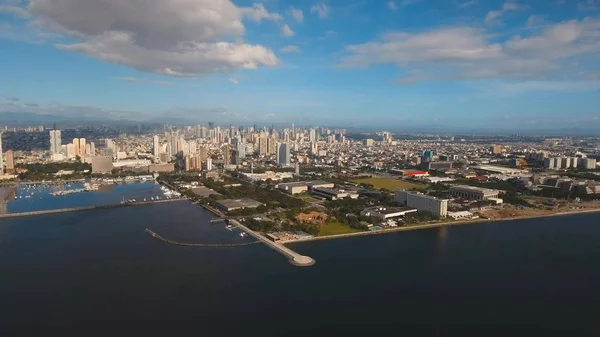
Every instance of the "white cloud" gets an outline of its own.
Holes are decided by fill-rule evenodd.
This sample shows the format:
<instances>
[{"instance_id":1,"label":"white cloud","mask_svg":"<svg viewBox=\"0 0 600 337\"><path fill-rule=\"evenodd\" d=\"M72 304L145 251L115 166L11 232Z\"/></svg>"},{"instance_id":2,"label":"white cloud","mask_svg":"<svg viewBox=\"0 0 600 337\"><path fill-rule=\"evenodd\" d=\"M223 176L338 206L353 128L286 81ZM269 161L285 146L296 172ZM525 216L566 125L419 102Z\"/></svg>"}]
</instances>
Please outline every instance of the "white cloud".
<instances>
[{"instance_id":1,"label":"white cloud","mask_svg":"<svg viewBox=\"0 0 600 337\"><path fill-rule=\"evenodd\" d=\"M130 83L145 83L158 85L163 86L172 86L175 84L172 82L165 81L159 80L151 80L142 78L130 77L114 77L114 79Z\"/></svg>"},{"instance_id":2,"label":"white cloud","mask_svg":"<svg viewBox=\"0 0 600 337\"><path fill-rule=\"evenodd\" d=\"M527 22L527 26L533 26L540 25L545 23L545 20L543 16L537 15L532 15L528 18Z\"/></svg>"},{"instance_id":3,"label":"white cloud","mask_svg":"<svg viewBox=\"0 0 600 337\"><path fill-rule=\"evenodd\" d=\"M231 82L231 83L236 85L239 84L239 80L238 80L235 78L231 77L227 79Z\"/></svg>"},{"instance_id":4,"label":"white cloud","mask_svg":"<svg viewBox=\"0 0 600 337\"><path fill-rule=\"evenodd\" d=\"M387 4L390 9L396 11L394 10L398 10L398 5L394 2L396 1L390 0Z\"/></svg>"},{"instance_id":5,"label":"white cloud","mask_svg":"<svg viewBox=\"0 0 600 337\"><path fill-rule=\"evenodd\" d=\"M16 16L20 18L29 18L30 16L29 12L25 9L21 7L11 5L1 4L0 5L0 14L3 13L10 14Z\"/></svg>"},{"instance_id":6,"label":"white cloud","mask_svg":"<svg viewBox=\"0 0 600 337\"><path fill-rule=\"evenodd\" d=\"M29 10L35 20L30 23L70 37L78 41L55 45L60 49L82 53L103 60L121 64L138 70L174 76L193 77L212 72L226 72L241 69L252 69L262 66L275 66L278 61L273 52L261 45L253 45L241 42L245 31L241 18L245 17L256 22L263 20L281 20L279 14L267 12L260 3L248 8L238 8L229 0L70 0L30 0Z\"/></svg>"},{"instance_id":7,"label":"white cloud","mask_svg":"<svg viewBox=\"0 0 600 337\"><path fill-rule=\"evenodd\" d=\"M594 11L598 9L598 5L596 0L589 0L585 1L585 0L583 2L579 2L577 5L577 9L583 11Z\"/></svg>"},{"instance_id":8,"label":"white cloud","mask_svg":"<svg viewBox=\"0 0 600 337\"><path fill-rule=\"evenodd\" d=\"M575 80L583 78L585 73L579 64L564 62L580 56L597 55L600 51L600 20L591 19L569 21L547 26L544 30L525 37L515 36L502 43L493 41L494 36L483 30L466 27L453 27L418 33L397 32L385 34L381 40L346 47L348 54L342 58L341 66L352 67L365 67L377 64L390 64L399 66L406 75L398 81L404 83L428 80L449 80L505 78L536 80L546 80L550 78L565 80Z\"/></svg>"},{"instance_id":9,"label":"white cloud","mask_svg":"<svg viewBox=\"0 0 600 337\"><path fill-rule=\"evenodd\" d=\"M310 11L312 12L310 13L317 13L318 17L322 19L327 18L329 14L329 8L326 4L322 3L319 3L312 6Z\"/></svg>"},{"instance_id":10,"label":"white cloud","mask_svg":"<svg viewBox=\"0 0 600 337\"><path fill-rule=\"evenodd\" d=\"M336 38L339 34L336 32L331 30L327 30L324 35L320 37L319 36L319 40L324 40Z\"/></svg>"},{"instance_id":11,"label":"white cloud","mask_svg":"<svg viewBox=\"0 0 600 337\"><path fill-rule=\"evenodd\" d=\"M478 0L470 0L465 2L460 5L460 8L466 8L476 5L478 2Z\"/></svg>"},{"instance_id":12,"label":"white cloud","mask_svg":"<svg viewBox=\"0 0 600 337\"><path fill-rule=\"evenodd\" d=\"M293 30L290 28L288 24L284 24L281 28L281 31L282 35L286 37L290 37L294 35L295 34Z\"/></svg>"},{"instance_id":13,"label":"white cloud","mask_svg":"<svg viewBox=\"0 0 600 337\"><path fill-rule=\"evenodd\" d=\"M280 49L281 52L284 53L296 53L300 52L300 50L298 46L294 45L289 45Z\"/></svg>"},{"instance_id":14,"label":"white cloud","mask_svg":"<svg viewBox=\"0 0 600 337\"><path fill-rule=\"evenodd\" d=\"M243 15L249 18L253 21L259 23L263 20L267 20L278 21L282 19L281 15L277 13L270 13L267 11L262 3L254 3L252 7L247 7L241 9Z\"/></svg>"},{"instance_id":15,"label":"white cloud","mask_svg":"<svg viewBox=\"0 0 600 337\"><path fill-rule=\"evenodd\" d=\"M521 10L525 9L525 6L520 5L510 0L503 4L502 8L498 10L489 11L486 16L485 19L486 24L490 25L495 24L500 24L499 20L502 16L508 12Z\"/></svg>"},{"instance_id":16,"label":"white cloud","mask_svg":"<svg viewBox=\"0 0 600 337\"><path fill-rule=\"evenodd\" d=\"M299 23L303 21L304 17L303 12L301 9L294 8L292 5L291 8L290 6L286 12L286 13Z\"/></svg>"}]
</instances>

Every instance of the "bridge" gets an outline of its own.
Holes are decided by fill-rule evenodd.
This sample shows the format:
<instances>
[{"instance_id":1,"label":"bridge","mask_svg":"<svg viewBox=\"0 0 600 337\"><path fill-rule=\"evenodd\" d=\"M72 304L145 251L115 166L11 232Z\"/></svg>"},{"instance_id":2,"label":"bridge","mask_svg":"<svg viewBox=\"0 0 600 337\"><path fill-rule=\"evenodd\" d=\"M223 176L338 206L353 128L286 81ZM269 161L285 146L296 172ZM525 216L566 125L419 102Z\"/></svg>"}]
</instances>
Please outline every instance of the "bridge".
<instances>
[{"instance_id":1,"label":"bridge","mask_svg":"<svg viewBox=\"0 0 600 337\"><path fill-rule=\"evenodd\" d=\"M167 239L147 228L144 230L153 237L157 239L170 244L183 246L202 247L235 247L246 246L259 243L261 242L259 240L250 242L234 243L191 243L181 242L173 240Z\"/></svg>"},{"instance_id":2,"label":"bridge","mask_svg":"<svg viewBox=\"0 0 600 337\"><path fill-rule=\"evenodd\" d=\"M0 218L8 218L30 216L52 214L72 212L99 209L108 209L124 207L147 205L152 204L159 203L174 202L186 200L187 199L168 199L149 201L131 202L127 202L116 204L101 205L81 207L69 208L46 210L35 211L18 213L14 213L0 214Z\"/></svg>"}]
</instances>

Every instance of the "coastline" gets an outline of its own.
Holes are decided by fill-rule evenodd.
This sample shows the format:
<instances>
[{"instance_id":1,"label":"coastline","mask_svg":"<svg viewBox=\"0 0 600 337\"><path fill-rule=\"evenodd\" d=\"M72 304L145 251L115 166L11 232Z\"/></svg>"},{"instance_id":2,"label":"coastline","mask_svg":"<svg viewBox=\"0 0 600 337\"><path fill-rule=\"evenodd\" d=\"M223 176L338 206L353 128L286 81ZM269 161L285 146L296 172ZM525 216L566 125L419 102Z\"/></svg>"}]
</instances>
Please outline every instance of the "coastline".
<instances>
[{"instance_id":1,"label":"coastline","mask_svg":"<svg viewBox=\"0 0 600 337\"><path fill-rule=\"evenodd\" d=\"M594 213L600 213L600 208L595 208L589 209L567 211L554 213L534 215L517 216L499 219L484 219L462 220L421 224L374 231L368 231L324 236L295 240L290 240L280 243L284 245L323 240L328 240L371 235L381 235L398 232L436 228L448 226L453 226L471 224L478 224L485 223L500 222L529 219L543 218L563 216L583 214Z\"/></svg>"}]
</instances>

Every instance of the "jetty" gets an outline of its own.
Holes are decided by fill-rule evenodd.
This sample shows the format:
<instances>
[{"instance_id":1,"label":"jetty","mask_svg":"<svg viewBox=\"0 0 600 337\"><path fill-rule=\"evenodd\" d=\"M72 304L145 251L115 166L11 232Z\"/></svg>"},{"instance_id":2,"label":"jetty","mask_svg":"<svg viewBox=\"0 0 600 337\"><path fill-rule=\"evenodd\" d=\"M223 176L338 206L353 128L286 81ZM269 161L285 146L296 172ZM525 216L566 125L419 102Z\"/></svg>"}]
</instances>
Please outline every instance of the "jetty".
<instances>
[{"instance_id":1,"label":"jetty","mask_svg":"<svg viewBox=\"0 0 600 337\"><path fill-rule=\"evenodd\" d=\"M152 204L159 203L164 203L182 201L186 201L188 200L183 198L181 199L168 199L148 201L131 202L127 202L116 204L101 205L81 207L69 208L46 210L34 211L28 212L14 213L0 214L0 219L5 218L21 217L30 216L52 214L74 212L89 210L100 209L108 209L124 207L139 206Z\"/></svg>"},{"instance_id":2,"label":"jetty","mask_svg":"<svg viewBox=\"0 0 600 337\"><path fill-rule=\"evenodd\" d=\"M230 218L229 222L235 225L276 251L287 257L290 263L297 266L310 266L314 264L315 260L310 257L299 254L292 250L286 247L279 243L270 240L258 232L256 232L245 226L236 220Z\"/></svg>"},{"instance_id":3,"label":"jetty","mask_svg":"<svg viewBox=\"0 0 600 337\"><path fill-rule=\"evenodd\" d=\"M191 243L181 242L164 238L158 234L147 228L144 230L153 237L157 239L170 244L183 246L200 247L235 247L246 246L254 244L260 243L260 241L245 242L239 243Z\"/></svg>"}]
</instances>

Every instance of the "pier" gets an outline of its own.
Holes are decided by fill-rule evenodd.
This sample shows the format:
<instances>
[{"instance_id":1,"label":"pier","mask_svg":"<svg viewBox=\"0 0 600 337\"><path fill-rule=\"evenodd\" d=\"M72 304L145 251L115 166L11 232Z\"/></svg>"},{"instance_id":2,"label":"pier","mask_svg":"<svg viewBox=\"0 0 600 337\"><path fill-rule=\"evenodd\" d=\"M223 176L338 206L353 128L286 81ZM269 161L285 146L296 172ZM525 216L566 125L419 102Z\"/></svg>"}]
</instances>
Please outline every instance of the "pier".
<instances>
[{"instance_id":1,"label":"pier","mask_svg":"<svg viewBox=\"0 0 600 337\"><path fill-rule=\"evenodd\" d=\"M223 223L227 222L227 219L221 218L215 218L217 219L213 219L209 221L212 224Z\"/></svg>"},{"instance_id":2,"label":"pier","mask_svg":"<svg viewBox=\"0 0 600 337\"><path fill-rule=\"evenodd\" d=\"M52 214L73 212L89 210L100 209L108 209L124 207L147 205L151 204L160 203L174 202L188 200L183 198L181 199L168 199L149 201L132 202L128 202L116 204L102 205L81 207L69 208L36 211L17 213L0 214L0 219L4 218L8 218L30 216Z\"/></svg>"},{"instance_id":3,"label":"pier","mask_svg":"<svg viewBox=\"0 0 600 337\"><path fill-rule=\"evenodd\" d=\"M182 246L201 247L235 247L246 246L254 244L260 243L260 241L256 241L239 243L224 243L220 244L216 243L191 243L181 242L164 238L163 237L147 228L144 230L153 237L157 239L170 244Z\"/></svg>"},{"instance_id":4,"label":"pier","mask_svg":"<svg viewBox=\"0 0 600 337\"><path fill-rule=\"evenodd\" d=\"M307 256L301 255L286 247L276 242L270 240L261 234L250 229L242 224L236 220L230 219L229 221L246 232L276 251L287 257L290 263L297 266L309 266L314 264L315 260Z\"/></svg>"}]
</instances>

